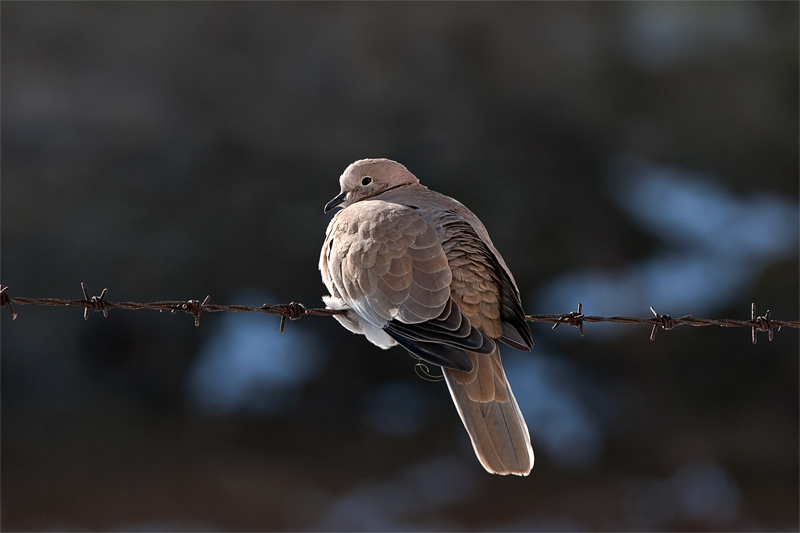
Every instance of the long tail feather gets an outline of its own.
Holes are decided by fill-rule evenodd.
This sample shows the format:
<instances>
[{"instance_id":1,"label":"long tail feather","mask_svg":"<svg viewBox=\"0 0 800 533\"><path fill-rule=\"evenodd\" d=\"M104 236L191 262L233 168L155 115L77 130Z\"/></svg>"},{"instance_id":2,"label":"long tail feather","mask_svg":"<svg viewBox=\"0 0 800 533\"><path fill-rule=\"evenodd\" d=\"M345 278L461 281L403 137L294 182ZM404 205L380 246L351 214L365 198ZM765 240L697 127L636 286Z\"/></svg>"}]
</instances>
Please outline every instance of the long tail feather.
<instances>
[{"instance_id":1,"label":"long tail feather","mask_svg":"<svg viewBox=\"0 0 800 533\"><path fill-rule=\"evenodd\" d=\"M479 460L487 471L498 474L528 475L533 467L534 457L528 430L500 363L499 348L492 355L483 355L471 354L473 361L477 360L480 366L491 365L493 377L491 386L482 387L484 395L475 394L475 379L465 384L465 377L474 377L470 374L443 368L443 373L453 400L472 442L474 450ZM480 372L481 368L476 368L471 372ZM495 364L489 359L496 357Z\"/></svg>"}]
</instances>

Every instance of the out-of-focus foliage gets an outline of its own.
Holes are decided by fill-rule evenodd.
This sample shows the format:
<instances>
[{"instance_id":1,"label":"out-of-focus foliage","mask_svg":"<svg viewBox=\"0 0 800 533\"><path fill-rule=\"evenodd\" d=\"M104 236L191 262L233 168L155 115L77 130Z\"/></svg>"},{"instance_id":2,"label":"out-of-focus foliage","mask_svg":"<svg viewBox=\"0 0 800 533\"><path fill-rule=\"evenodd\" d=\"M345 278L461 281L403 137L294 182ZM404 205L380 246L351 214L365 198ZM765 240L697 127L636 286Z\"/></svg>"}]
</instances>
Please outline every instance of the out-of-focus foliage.
<instances>
[{"instance_id":1,"label":"out-of-focus foliage","mask_svg":"<svg viewBox=\"0 0 800 533\"><path fill-rule=\"evenodd\" d=\"M481 217L517 279L528 312L568 313L583 301L585 312L689 314L748 319L751 300L778 319L798 318L798 4L790 2L462 3L3 2L0 23L2 148L2 280L16 296L80 297L80 281L114 301L204 298L221 303L321 303L317 258L328 219L321 207L338 192L337 177L349 162L366 156L400 160L428 186L462 201ZM747 329L681 328L648 341L649 327L587 325L584 339L574 329L534 326L534 352L503 351L506 369L530 428L538 462L528 479L489 476L475 459L444 384L422 381L404 350L382 351L323 317L288 323L281 338L276 316L204 315L199 328L186 316L121 310L81 320L81 310L23 307L16 322L2 312L2 464L0 526L7 530L687 530L796 529L798 525L798 334L785 330L752 346Z\"/></svg>"}]
</instances>

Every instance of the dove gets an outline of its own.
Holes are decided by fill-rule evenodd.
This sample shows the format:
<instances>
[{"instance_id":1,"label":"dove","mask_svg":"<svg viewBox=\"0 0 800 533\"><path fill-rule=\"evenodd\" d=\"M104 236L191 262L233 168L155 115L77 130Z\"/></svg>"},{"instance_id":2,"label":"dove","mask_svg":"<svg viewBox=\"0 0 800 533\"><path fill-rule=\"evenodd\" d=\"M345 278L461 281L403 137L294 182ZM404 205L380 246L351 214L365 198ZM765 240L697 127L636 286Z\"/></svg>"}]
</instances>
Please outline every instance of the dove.
<instances>
[{"instance_id":1,"label":"dove","mask_svg":"<svg viewBox=\"0 0 800 533\"><path fill-rule=\"evenodd\" d=\"M420 360L441 367L448 389L480 462L489 473L528 475L533 467L534 456L527 427L502 366L499 343L529 351L533 344L514 278L480 220L459 201L426 188L404 165L388 159L363 159L350 164L340 177L341 192L324 207L326 213L341 206L329 224L319 260L320 274L330 294L322 298L328 308L347 311L333 316L347 329L363 336L383 350L398 345Z\"/></svg>"}]
</instances>

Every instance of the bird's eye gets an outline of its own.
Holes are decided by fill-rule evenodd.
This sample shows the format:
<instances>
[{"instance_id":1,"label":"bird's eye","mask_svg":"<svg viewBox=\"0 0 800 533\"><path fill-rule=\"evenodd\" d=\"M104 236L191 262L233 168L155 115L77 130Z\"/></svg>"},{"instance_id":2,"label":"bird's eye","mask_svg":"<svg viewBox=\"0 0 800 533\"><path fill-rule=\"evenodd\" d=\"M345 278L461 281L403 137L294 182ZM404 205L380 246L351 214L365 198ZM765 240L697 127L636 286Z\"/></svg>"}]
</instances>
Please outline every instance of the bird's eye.
<instances>
[{"instance_id":1,"label":"bird's eye","mask_svg":"<svg viewBox=\"0 0 800 533\"><path fill-rule=\"evenodd\" d=\"M362 178L361 183L362 186L366 186L370 184L372 182L372 178L370 176L366 176Z\"/></svg>"}]
</instances>

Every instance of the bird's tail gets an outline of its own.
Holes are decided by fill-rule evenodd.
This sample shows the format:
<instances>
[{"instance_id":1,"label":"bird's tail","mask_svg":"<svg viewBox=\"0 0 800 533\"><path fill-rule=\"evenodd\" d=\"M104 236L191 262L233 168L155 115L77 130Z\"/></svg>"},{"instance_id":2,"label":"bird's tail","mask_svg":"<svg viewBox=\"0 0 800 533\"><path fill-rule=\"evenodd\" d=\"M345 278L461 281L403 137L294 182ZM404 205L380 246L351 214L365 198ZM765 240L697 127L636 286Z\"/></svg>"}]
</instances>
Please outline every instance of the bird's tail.
<instances>
[{"instance_id":1,"label":"bird's tail","mask_svg":"<svg viewBox=\"0 0 800 533\"><path fill-rule=\"evenodd\" d=\"M474 369L469 373L451 369L443 368L443 373L453 400L472 442L477 457L486 470L491 473L502 474L528 475L533 467L534 456L527 427L505 375L498 347L490 355L467 352L474 363Z\"/></svg>"}]
</instances>

